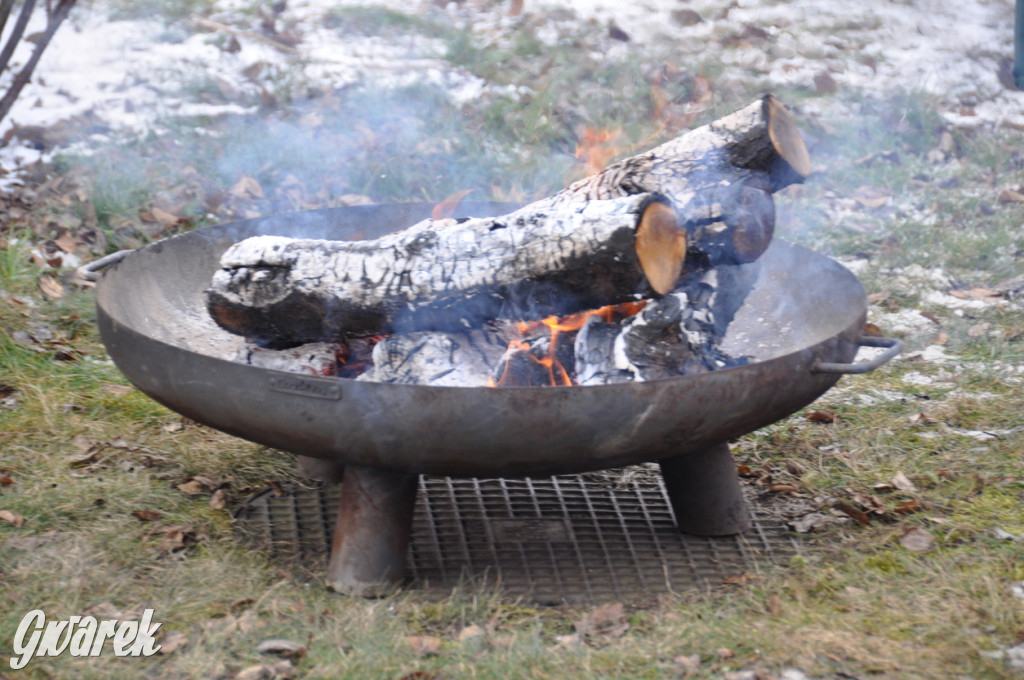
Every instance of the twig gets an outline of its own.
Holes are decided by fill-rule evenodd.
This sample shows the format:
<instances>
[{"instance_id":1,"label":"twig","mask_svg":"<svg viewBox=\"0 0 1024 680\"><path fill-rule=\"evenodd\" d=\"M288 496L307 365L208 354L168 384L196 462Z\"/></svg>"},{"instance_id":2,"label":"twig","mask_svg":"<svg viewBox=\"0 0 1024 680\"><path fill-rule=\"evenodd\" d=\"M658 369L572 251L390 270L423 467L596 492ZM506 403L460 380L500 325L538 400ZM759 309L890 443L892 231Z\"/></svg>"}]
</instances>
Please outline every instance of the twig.
<instances>
[{"instance_id":1,"label":"twig","mask_svg":"<svg viewBox=\"0 0 1024 680\"><path fill-rule=\"evenodd\" d=\"M59 27L70 11L76 0L59 0L55 8L48 15L48 21L46 30L38 42L28 62L15 77L7 92L0 101L0 122L4 119L16 100L21 91L28 82L40 58ZM3 55L0 55L0 71L5 69L9 58L8 47L12 53L14 45L24 31L23 18L27 24L27 17L31 8L35 4L35 0L26 0L22 13Z\"/></svg>"},{"instance_id":2,"label":"twig","mask_svg":"<svg viewBox=\"0 0 1024 680\"><path fill-rule=\"evenodd\" d=\"M11 57L23 35L31 14L35 5L35 0L26 0L25 4L23 5L17 21L7 42L0 54L0 72L6 70Z\"/></svg>"}]
</instances>

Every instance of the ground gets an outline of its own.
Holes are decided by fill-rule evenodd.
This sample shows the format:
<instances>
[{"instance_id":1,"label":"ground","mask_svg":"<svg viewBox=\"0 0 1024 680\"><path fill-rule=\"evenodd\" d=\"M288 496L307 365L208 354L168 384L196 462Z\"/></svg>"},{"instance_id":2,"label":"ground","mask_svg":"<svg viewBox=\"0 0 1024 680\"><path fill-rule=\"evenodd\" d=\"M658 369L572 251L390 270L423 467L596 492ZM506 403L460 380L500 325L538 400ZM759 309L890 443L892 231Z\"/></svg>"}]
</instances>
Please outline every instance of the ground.
<instances>
[{"instance_id":1,"label":"ground","mask_svg":"<svg viewBox=\"0 0 1024 680\"><path fill-rule=\"evenodd\" d=\"M53 617L131 618L152 607L163 624L164 653L148 659L34 658L23 672L0 665L0 677L408 677L1002 678L1024 675L1024 471L1024 314L1024 93L1011 88L1014 4L1008 0L691 2L387 2L368 3L99 0L76 5L0 130L0 327L0 655L8 657L20 618L37 607ZM771 499L806 543L800 558L705 593L683 593L643 608L537 608L468 586L440 602L407 593L364 603L334 596L239 546L227 513L250 490L295 478L291 458L183 421L132 389L109 362L97 337L89 283L74 275L77 265L184 230L247 217L368 202L436 200L471 188L470 198L521 201L542 196L622 155L639 151L735 109L768 91L777 94L799 121L815 167L807 182L777 196L779 235L835 258L860 277L868 293L870 331L904 340L903 356L871 374L849 377L799 414L732 443L754 492ZM276 637L295 646L261 654L259 644Z\"/></svg>"}]
</instances>

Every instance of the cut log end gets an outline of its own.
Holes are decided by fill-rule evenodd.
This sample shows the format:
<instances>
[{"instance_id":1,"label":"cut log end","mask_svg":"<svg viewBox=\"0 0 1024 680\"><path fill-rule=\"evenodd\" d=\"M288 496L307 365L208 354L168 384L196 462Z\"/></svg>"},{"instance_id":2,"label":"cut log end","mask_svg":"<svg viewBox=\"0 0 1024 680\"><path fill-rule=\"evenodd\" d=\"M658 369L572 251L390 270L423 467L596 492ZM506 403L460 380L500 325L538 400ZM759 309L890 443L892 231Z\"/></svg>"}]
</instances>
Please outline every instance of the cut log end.
<instances>
[{"instance_id":1,"label":"cut log end","mask_svg":"<svg viewBox=\"0 0 1024 680\"><path fill-rule=\"evenodd\" d=\"M810 158L797 124L785 106L775 96L769 95L764 99L765 109L765 115L768 120L768 130L770 139L774 148L781 158L786 161L793 170L803 178L809 176L812 170Z\"/></svg>"},{"instance_id":2,"label":"cut log end","mask_svg":"<svg viewBox=\"0 0 1024 680\"><path fill-rule=\"evenodd\" d=\"M686 230L678 221L675 210L670 206L659 201L652 201L644 210L638 223L635 243L638 260L645 275L652 288L660 295L666 294L674 288L681 274L687 253L687 241Z\"/></svg>"}]
</instances>

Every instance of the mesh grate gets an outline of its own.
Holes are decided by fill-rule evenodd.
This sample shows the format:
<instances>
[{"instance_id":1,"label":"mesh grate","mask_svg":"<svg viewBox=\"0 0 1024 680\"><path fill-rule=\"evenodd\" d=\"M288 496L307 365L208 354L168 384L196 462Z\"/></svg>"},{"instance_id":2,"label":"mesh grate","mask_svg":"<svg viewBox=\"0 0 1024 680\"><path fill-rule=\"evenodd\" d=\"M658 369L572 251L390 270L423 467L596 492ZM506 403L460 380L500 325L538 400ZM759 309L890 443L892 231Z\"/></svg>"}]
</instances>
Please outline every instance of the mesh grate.
<instances>
[{"instance_id":1,"label":"mesh grate","mask_svg":"<svg viewBox=\"0 0 1024 680\"><path fill-rule=\"evenodd\" d=\"M444 595L465 581L499 585L504 594L541 604L598 603L611 599L635 601L670 592L706 588L737 578L763 564L784 563L798 551L797 544L785 527L751 504L755 526L741 536L714 538L695 537L679 533L664 486L658 475L625 475L616 484L582 475L564 475L539 479L457 479L445 477L421 477L407 565L414 587ZM274 562L321 574L329 552L339 494L337 484L306 488L292 488L277 496L269 489L253 496L236 513L236 527L247 543L267 552Z\"/></svg>"}]
</instances>

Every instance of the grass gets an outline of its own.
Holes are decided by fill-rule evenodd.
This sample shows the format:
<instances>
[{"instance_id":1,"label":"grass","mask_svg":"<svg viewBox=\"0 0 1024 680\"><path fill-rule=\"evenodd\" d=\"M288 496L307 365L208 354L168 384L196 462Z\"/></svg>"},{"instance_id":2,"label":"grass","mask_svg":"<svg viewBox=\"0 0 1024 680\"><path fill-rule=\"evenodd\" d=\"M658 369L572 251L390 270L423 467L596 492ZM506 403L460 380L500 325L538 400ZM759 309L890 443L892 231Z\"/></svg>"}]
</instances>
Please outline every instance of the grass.
<instances>
[{"instance_id":1,"label":"grass","mask_svg":"<svg viewBox=\"0 0 1024 680\"><path fill-rule=\"evenodd\" d=\"M170 654L144 659L37 658L15 678L226 677L269 659L255 650L263 639L284 638L309 645L294 674L304 678L716 678L744 669L776 676L792 666L815 678L1005 678L1011 674L992 653L1024 640L1024 608L1009 588L1024 578L1024 551L1000 532L1024 536L1022 341L1019 299L959 310L925 298L933 289L990 287L1021 272L1023 207L997 202L999 187L1018 181L1024 136L1015 131L953 133L956 150L950 157L933 155L947 132L934 99L913 91L876 101L848 91L834 113L802 117L800 107L823 97L806 89L783 97L812 136L812 155L823 171L778 198L780 236L829 254L868 260L861 277L869 293L890 293L870 309L886 333L891 313L925 311L935 319L907 333L905 358L869 375L845 378L813 406L838 413L836 424L811 423L802 412L732 443L737 460L755 470L767 465L799 487L797 499L833 518L789 565L757 569L743 585L661 598L648 608L629 608L626 634L573 645L571 636L585 609L533 607L471 582L438 601L412 590L370 601L342 598L239 545L227 510L210 508L211 489L191 496L178 487L196 475L212 480L238 500L272 480L292 480L293 457L186 422L130 387L107 359L96 331L91 292L67 286L65 297L50 301L35 290L39 271L28 259L28 242L83 228L102 231L110 249L149 240L141 214L160 204L184 219L165 233L251 215L342 205L357 193L378 201L433 200L472 187L477 199L526 199L557 189L582 171L572 154L585 128L620 128L623 148L668 138L654 114L659 96L682 112L697 90L697 73L723 85L694 124L709 121L762 93L727 74L727 67L659 45L613 45L599 27L552 19L551 27L527 19L487 37L436 13L418 17L383 9L345 7L330 12L333 28L357 35L424 35L443 58L491 86L471 102L453 102L439 85L365 86L312 94L299 74L279 73L275 102L254 116L164 121L168 133L115 144L92 156L64 156L55 171L73 185L68 201L52 195L0 230L0 392L0 508L26 519L20 527L0 519L0 657L5 664L20 616L37 607L53 618L153 607L166 635L181 633L189 643ZM862 526L833 508L873 496L886 511ZM900 543L908 529L926 530L936 542L929 551L911 552ZM885 188L891 196L884 205L864 206L851 199L861 187ZM941 339L953 361L943 364L910 359ZM950 284L909 280L906 267L942 270ZM438 637L437 653L421 655L409 636ZM242 175L256 179L262 195L232 192ZM44 325L51 340L25 344L23 333ZM191 97L219 96L196 78ZM898 472L914 483L915 491L891 488ZM132 513L155 510L161 517L143 522ZM802 473L784 473L788 460L800 463ZM914 512L898 514L901 501L916 503ZM970 431L998 433L980 441ZM875 151L896 154L865 161ZM482 635L462 635L473 624Z\"/></svg>"}]
</instances>

